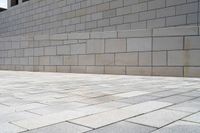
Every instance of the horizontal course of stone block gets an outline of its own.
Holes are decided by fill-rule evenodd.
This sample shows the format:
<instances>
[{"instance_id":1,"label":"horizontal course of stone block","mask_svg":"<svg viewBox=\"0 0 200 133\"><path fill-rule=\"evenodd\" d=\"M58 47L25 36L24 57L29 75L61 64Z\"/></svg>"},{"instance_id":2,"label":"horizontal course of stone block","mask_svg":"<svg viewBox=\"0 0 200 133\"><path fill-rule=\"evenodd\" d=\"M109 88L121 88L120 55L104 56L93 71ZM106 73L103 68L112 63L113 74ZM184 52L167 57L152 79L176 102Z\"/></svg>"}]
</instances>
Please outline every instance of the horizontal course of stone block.
<instances>
[{"instance_id":1,"label":"horizontal course of stone block","mask_svg":"<svg viewBox=\"0 0 200 133\"><path fill-rule=\"evenodd\" d=\"M146 75L149 76L151 75L160 76L179 76L200 77L200 44L199 26L185 26L183 27L176 27L153 29L147 29L123 31L99 32L75 33L70 33L50 35L28 35L20 36L0 37L0 70L11 70L34 71L57 72L89 73L108 74Z\"/></svg>"},{"instance_id":2,"label":"horizontal course of stone block","mask_svg":"<svg viewBox=\"0 0 200 133\"><path fill-rule=\"evenodd\" d=\"M200 21L199 16L199 0L30 0L22 3L20 0L18 5L9 8L5 11L0 13L0 36L10 36L28 34L51 34L66 33L84 31L82 32L91 31L105 31L126 30L135 29L158 28L186 25L198 25ZM73 34L68 37L76 39L76 38L80 39L80 34L78 35ZM46 39L50 38L47 36L40 37L35 37L36 40ZM49 37L52 39L58 39L57 35ZM85 39L89 36L85 34L81 36ZM60 39L65 38L65 34L59 37ZM162 31L158 31L154 34L160 33Z\"/></svg>"}]
</instances>

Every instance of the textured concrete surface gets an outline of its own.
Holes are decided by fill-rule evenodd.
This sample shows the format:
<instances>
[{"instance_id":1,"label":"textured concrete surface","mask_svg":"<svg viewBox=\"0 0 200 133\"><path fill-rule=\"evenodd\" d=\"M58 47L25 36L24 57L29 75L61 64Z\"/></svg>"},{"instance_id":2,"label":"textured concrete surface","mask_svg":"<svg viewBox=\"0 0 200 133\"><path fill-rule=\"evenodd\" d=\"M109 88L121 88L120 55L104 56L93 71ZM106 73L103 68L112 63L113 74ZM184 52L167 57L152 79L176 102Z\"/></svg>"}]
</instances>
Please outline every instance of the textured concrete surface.
<instances>
[{"instance_id":1,"label":"textured concrete surface","mask_svg":"<svg viewBox=\"0 0 200 133\"><path fill-rule=\"evenodd\" d=\"M200 130L200 79L196 78L155 77L132 76L116 75L100 75L78 74L48 73L18 72L6 71L0 71L0 133L16 133L20 132L31 133L80 133L84 132L93 133L130 133L134 132L139 133L176 133L185 132L198 133Z\"/></svg>"}]
</instances>

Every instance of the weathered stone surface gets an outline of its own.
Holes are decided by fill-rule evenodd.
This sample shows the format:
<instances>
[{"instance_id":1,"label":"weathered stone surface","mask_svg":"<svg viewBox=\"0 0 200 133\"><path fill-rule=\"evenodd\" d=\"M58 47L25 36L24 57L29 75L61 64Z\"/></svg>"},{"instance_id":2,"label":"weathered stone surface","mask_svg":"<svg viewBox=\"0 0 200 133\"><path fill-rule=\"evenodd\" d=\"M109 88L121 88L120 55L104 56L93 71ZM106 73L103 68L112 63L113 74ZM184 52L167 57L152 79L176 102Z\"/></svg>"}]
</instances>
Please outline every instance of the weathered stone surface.
<instances>
[{"instance_id":1,"label":"weathered stone surface","mask_svg":"<svg viewBox=\"0 0 200 133\"><path fill-rule=\"evenodd\" d=\"M124 39L106 39L105 44L105 52L109 53L116 52L126 52L126 40Z\"/></svg>"},{"instance_id":2,"label":"weathered stone surface","mask_svg":"<svg viewBox=\"0 0 200 133\"><path fill-rule=\"evenodd\" d=\"M152 45L151 38L129 38L131 39L127 39L127 50L128 52L135 51L151 51L152 48L151 43Z\"/></svg>"},{"instance_id":3,"label":"weathered stone surface","mask_svg":"<svg viewBox=\"0 0 200 133\"><path fill-rule=\"evenodd\" d=\"M116 54L115 57L115 64L118 65L138 65L138 54L136 53L118 53L120 54Z\"/></svg>"}]
</instances>

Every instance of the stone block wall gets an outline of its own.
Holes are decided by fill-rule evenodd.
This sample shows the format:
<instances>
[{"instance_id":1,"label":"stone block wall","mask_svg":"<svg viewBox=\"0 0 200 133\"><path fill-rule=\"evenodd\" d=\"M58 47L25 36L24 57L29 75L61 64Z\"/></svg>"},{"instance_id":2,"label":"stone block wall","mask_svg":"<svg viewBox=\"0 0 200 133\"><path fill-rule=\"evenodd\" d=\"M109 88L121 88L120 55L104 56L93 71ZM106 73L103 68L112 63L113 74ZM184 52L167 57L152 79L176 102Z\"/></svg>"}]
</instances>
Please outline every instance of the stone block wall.
<instances>
[{"instance_id":1,"label":"stone block wall","mask_svg":"<svg viewBox=\"0 0 200 133\"><path fill-rule=\"evenodd\" d=\"M85 73L112 74L143 75L152 76L150 75L161 76L175 76L196 77L200 77L200 41L199 26L185 26L183 27L164 28L152 29L146 29L122 31L93 32L77 33L34 35L29 35L6 37L0 37L0 69L3 70L39 71L52 72L62 72Z\"/></svg>"},{"instance_id":2,"label":"stone block wall","mask_svg":"<svg viewBox=\"0 0 200 133\"><path fill-rule=\"evenodd\" d=\"M192 25L198 25L199 21L199 0L30 0L24 3L20 2L20 4L16 6L10 8L6 11L0 13L0 36L13 36L27 34L33 35L36 34L53 34L75 32L109 31L124 30L139 29L154 28L158 28L175 26Z\"/></svg>"}]
</instances>

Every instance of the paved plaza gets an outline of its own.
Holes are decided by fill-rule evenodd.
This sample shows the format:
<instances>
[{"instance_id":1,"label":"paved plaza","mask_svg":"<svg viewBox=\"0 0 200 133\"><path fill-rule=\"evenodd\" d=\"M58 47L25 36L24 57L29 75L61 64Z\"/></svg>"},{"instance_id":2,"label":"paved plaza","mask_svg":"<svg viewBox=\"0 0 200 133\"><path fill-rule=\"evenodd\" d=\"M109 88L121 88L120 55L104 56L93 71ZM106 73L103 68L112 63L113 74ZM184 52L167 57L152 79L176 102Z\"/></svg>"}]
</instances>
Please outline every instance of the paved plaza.
<instances>
[{"instance_id":1,"label":"paved plaza","mask_svg":"<svg viewBox=\"0 0 200 133\"><path fill-rule=\"evenodd\" d=\"M200 79L196 78L155 77L130 76L116 75L98 75L80 74L48 73L18 72L4 71L0 71L0 133L16 133L20 132L27 133L80 133L84 132L91 133L200 133Z\"/></svg>"}]
</instances>

